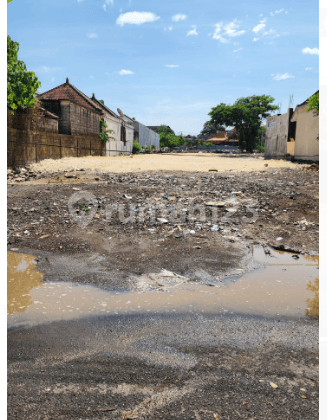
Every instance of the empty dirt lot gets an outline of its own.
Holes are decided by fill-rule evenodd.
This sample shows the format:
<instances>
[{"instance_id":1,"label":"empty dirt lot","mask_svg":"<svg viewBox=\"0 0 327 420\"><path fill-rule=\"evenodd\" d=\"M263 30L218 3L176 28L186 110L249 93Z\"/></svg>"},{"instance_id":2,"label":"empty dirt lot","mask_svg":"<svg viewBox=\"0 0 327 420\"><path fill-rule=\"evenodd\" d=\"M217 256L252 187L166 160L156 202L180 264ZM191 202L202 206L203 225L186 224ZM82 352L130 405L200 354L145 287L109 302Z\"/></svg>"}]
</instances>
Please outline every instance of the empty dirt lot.
<instances>
[{"instance_id":1,"label":"empty dirt lot","mask_svg":"<svg viewBox=\"0 0 327 420\"><path fill-rule=\"evenodd\" d=\"M301 254L317 255L319 228L318 208L319 172L300 164L252 158L202 155L150 155L110 158L64 159L60 161L44 161L24 171L13 171L8 177L8 249L13 253L23 252L36 256L36 268L44 274L43 285L37 288L44 297L33 300L33 290L29 293L14 288L14 273L12 280L13 306L20 309L9 316L18 317L21 323L8 329L8 419L58 419L227 420L236 419L299 420L318 419L318 321L305 315L304 306L299 316L280 316L279 312L257 315L251 309L227 311L224 293L238 286L244 272L261 272L251 259L253 247L260 245L267 263L276 262L275 249L293 251L289 255L290 264L277 267L281 276L273 277L270 284L263 273L262 281L277 289L287 283L292 267L302 259ZM127 308L136 304L137 296L144 296L135 286L134 280L163 270L169 270L168 277L185 276L188 280L185 288L203 287L201 311L192 303L183 313L179 307L149 310L136 306L138 312L120 312L121 299L128 294ZM96 293L104 293L99 302L100 312L95 312L90 301L89 286ZM75 318L72 311L83 297L91 309ZM218 308L210 312L206 308L213 291L222 300ZM70 209L68 203L73 194L87 192L95 199L80 199ZM11 271L21 273L27 260L22 257L22 263ZM92 214L85 228L76 222ZM241 289L242 305L247 308L246 290ZM73 299L66 308L60 305L69 294ZM162 300L174 292L156 291ZM20 303L19 297L30 302L26 310ZM57 304L59 310L46 306L49 300ZM317 276L317 267L312 265L312 280ZM59 293L60 287L67 287L70 292ZM78 287L83 289L77 297L73 292ZM58 287L56 299L50 298ZM54 314L55 322L46 320Z\"/></svg>"},{"instance_id":2,"label":"empty dirt lot","mask_svg":"<svg viewBox=\"0 0 327 420\"><path fill-rule=\"evenodd\" d=\"M254 157L242 157L214 154L201 153L193 154L182 153L184 154L152 154L125 156L105 157L66 158L58 160L48 159L32 165L32 170L47 172L57 172L83 169L86 170L118 173L150 171L158 170L171 171L177 171L205 172L214 169L225 172L226 171L245 172L265 170L267 166L274 169L279 168L295 168L299 165L287 161L279 160L273 160L265 161L262 156Z\"/></svg>"}]
</instances>

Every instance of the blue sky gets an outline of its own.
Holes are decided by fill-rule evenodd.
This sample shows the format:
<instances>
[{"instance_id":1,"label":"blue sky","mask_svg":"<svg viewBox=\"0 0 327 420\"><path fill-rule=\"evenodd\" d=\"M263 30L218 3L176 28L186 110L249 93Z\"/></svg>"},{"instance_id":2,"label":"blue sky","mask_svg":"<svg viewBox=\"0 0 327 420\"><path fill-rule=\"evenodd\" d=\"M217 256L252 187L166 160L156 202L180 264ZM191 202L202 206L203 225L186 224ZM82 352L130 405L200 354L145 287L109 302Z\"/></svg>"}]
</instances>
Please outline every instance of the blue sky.
<instances>
[{"instance_id":1,"label":"blue sky","mask_svg":"<svg viewBox=\"0 0 327 420\"><path fill-rule=\"evenodd\" d=\"M210 109L221 102L231 104L240 97L265 94L273 95L276 104L282 103L282 113L287 109L292 93L294 105L302 102L319 88L319 2L315 0L287 0L271 2L230 0L174 1L157 2L138 0L14 0L8 6L7 32L20 46L19 58L26 63L28 70L35 71L42 84L39 90L44 92L64 82L69 76L70 82L89 96L93 93L115 112L118 106L128 115L147 125L167 124L178 133L189 134L198 134L207 120Z\"/></svg>"}]
</instances>

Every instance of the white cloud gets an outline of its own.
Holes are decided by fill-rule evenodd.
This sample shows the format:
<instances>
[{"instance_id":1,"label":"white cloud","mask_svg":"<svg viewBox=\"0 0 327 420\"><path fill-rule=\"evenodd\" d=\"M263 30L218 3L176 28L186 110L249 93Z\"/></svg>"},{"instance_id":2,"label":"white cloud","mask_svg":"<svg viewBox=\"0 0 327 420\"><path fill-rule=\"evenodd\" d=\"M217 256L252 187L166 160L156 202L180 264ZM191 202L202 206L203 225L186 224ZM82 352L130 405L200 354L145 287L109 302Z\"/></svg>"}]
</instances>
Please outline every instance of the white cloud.
<instances>
[{"instance_id":1,"label":"white cloud","mask_svg":"<svg viewBox=\"0 0 327 420\"><path fill-rule=\"evenodd\" d=\"M55 80L55 78L53 76L51 79L51 82L54 82Z\"/></svg>"},{"instance_id":2,"label":"white cloud","mask_svg":"<svg viewBox=\"0 0 327 420\"><path fill-rule=\"evenodd\" d=\"M236 53L237 52L241 50L243 50L243 48L239 48L235 50L232 51Z\"/></svg>"},{"instance_id":3,"label":"white cloud","mask_svg":"<svg viewBox=\"0 0 327 420\"><path fill-rule=\"evenodd\" d=\"M290 73L285 73L283 74L278 74L276 75L272 74L274 80L281 81L279 80L284 80L290 78L294 78L295 76L288 74Z\"/></svg>"},{"instance_id":4,"label":"white cloud","mask_svg":"<svg viewBox=\"0 0 327 420\"><path fill-rule=\"evenodd\" d=\"M276 14L279 14L285 10L283 8L279 10L277 10L274 12L270 12L270 15L273 16ZM287 13L286 11L285 13Z\"/></svg>"},{"instance_id":5,"label":"white cloud","mask_svg":"<svg viewBox=\"0 0 327 420\"><path fill-rule=\"evenodd\" d=\"M254 38L253 41L255 42L266 36L268 36L268 38L273 39L281 36L275 32L277 31L271 28L269 31L266 31L262 33L261 37ZM267 44L271 44L271 42L269 43L264 43Z\"/></svg>"},{"instance_id":6,"label":"white cloud","mask_svg":"<svg viewBox=\"0 0 327 420\"><path fill-rule=\"evenodd\" d=\"M108 72L106 72L105 75L109 76L111 74Z\"/></svg>"},{"instance_id":7,"label":"white cloud","mask_svg":"<svg viewBox=\"0 0 327 420\"><path fill-rule=\"evenodd\" d=\"M108 5L113 4L114 1L112 0L105 0L105 3Z\"/></svg>"},{"instance_id":8,"label":"white cloud","mask_svg":"<svg viewBox=\"0 0 327 420\"><path fill-rule=\"evenodd\" d=\"M307 47L303 49L302 48L302 53L305 54L315 55L319 55L319 49L317 48L311 48Z\"/></svg>"},{"instance_id":9,"label":"white cloud","mask_svg":"<svg viewBox=\"0 0 327 420\"><path fill-rule=\"evenodd\" d=\"M119 74L122 75L129 75L134 74L132 71L123 69L119 71Z\"/></svg>"},{"instance_id":10,"label":"white cloud","mask_svg":"<svg viewBox=\"0 0 327 420\"><path fill-rule=\"evenodd\" d=\"M153 22L161 18L157 16L153 13L149 12L138 12L134 11L136 12L130 12L123 14L122 14L117 18L116 23L121 26L125 24L133 24L140 25L149 22Z\"/></svg>"},{"instance_id":11,"label":"white cloud","mask_svg":"<svg viewBox=\"0 0 327 420\"><path fill-rule=\"evenodd\" d=\"M106 10L106 5L105 3L102 7L104 10L105 12Z\"/></svg>"},{"instance_id":12,"label":"white cloud","mask_svg":"<svg viewBox=\"0 0 327 420\"><path fill-rule=\"evenodd\" d=\"M84 1L82 0L76 0L79 2Z\"/></svg>"},{"instance_id":13,"label":"white cloud","mask_svg":"<svg viewBox=\"0 0 327 420\"><path fill-rule=\"evenodd\" d=\"M251 30L256 33L264 29L266 25L265 23L261 23L257 25Z\"/></svg>"},{"instance_id":14,"label":"white cloud","mask_svg":"<svg viewBox=\"0 0 327 420\"><path fill-rule=\"evenodd\" d=\"M167 27L164 28L165 32L166 30L171 31L173 30L173 27L171 26Z\"/></svg>"},{"instance_id":15,"label":"white cloud","mask_svg":"<svg viewBox=\"0 0 327 420\"><path fill-rule=\"evenodd\" d=\"M171 68L176 68L180 66L178 65L172 64L168 65L170 64L166 64L165 66Z\"/></svg>"},{"instance_id":16,"label":"white cloud","mask_svg":"<svg viewBox=\"0 0 327 420\"><path fill-rule=\"evenodd\" d=\"M90 33L86 35L88 36L88 37L92 39L96 38L99 36L95 33Z\"/></svg>"},{"instance_id":17,"label":"white cloud","mask_svg":"<svg viewBox=\"0 0 327 420\"><path fill-rule=\"evenodd\" d=\"M175 22L182 21L180 20L184 20L188 17L184 14L177 14L173 16L172 17L171 19Z\"/></svg>"},{"instance_id":18,"label":"white cloud","mask_svg":"<svg viewBox=\"0 0 327 420\"><path fill-rule=\"evenodd\" d=\"M223 43L228 43L230 42L230 38L242 35L245 33L245 30L241 30L237 31L240 22L236 20L233 21L224 25L222 21L216 24L215 23L216 28L214 33L213 35L213 39L216 39Z\"/></svg>"},{"instance_id":19,"label":"white cloud","mask_svg":"<svg viewBox=\"0 0 327 420\"><path fill-rule=\"evenodd\" d=\"M313 67L307 67L306 66L305 71L312 70L313 70Z\"/></svg>"},{"instance_id":20,"label":"white cloud","mask_svg":"<svg viewBox=\"0 0 327 420\"><path fill-rule=\"evenodd\" d=\"M35 70L36 73L47 74L54 73L61 70L63 69L59 67L55 67L41 66Z\"/></svg>"},{"instance_id":21,"label":"white cloud","mask_svg":"<svg viewBox=\"0 0 327 420\"><path fill-rule=\"evenodd\" d=\"M198 33L196 29L196 25L192 25L193 29L188 32L187 35L187 36L194 35L198 35Z\"/></svg>"},{"instance_id":22,"label":"white cloud","mask_svg":"<svg viewBox=\"0 0 327 420\"><path fill-rule=\"evenodd\" d=\"M225 34L226 35L230 37L234 37L239 36L245 33L245 30L236 31L238 30L235 30L239 28L239 25L237 21L235 20L232 22L231 22L224 27L225 31L226 31Z\"/></svg>"}]
</instances>

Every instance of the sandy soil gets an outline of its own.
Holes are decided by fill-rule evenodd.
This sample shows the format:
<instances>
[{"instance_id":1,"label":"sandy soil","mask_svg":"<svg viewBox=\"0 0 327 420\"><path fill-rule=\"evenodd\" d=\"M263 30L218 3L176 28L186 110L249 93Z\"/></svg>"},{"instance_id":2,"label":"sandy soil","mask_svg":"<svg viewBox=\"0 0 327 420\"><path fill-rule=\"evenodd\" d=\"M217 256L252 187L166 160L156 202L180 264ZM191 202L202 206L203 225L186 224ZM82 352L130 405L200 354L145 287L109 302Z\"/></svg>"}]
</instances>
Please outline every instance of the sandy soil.
<instances>
[{"instance_id":1,"label":"sandy soil","mask_svg":"<svg viewBox=\"0 0 327 420\"><path fill-rule=\"evenodd\" d=\"M31 169L35 171L50 172L70 171L74 169L78 170L81 169L115 173L134 172L157 170L173 170L203 172L213 169L224 172L229 171L245 171L245 172L265 170L272 168L299 167L299 165L291 162L280 160L266 160L258 158L231 157L218 155L204 154L149 154L143 155L109 157L95 157L91 156L83 158L65 158L58 160L47 159L35 164L31 165Z\"/></svg>"}]
</instances>

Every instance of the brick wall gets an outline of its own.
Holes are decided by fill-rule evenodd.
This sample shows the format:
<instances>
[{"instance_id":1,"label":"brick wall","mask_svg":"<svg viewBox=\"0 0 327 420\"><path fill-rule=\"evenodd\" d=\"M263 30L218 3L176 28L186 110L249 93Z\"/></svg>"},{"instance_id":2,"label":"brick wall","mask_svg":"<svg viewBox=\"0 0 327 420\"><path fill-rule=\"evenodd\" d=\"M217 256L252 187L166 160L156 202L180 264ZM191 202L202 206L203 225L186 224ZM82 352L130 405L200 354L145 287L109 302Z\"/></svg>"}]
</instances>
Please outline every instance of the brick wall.
<instances>
[{"instance_id":1,"label":"brick wall","mask_svg":"<svg viewBox=\"0 0 327 420\"><path fill-rule=\"evenodd\" d=\"M71 134L100 134L100 114L71 102L70 105Z\"/></svg>"},{"instance_id":2,"label":"brick wall","mask_svg":"<svg viewBox=\"0 0 327 420\"><path fill-rule=\"evenodd\" d=\"M99 122L101 115L89 109L67 100L51 100L41 99L44 108L60 117L59 124L59 134L100 134L100 124Z\"/></svg>"},{"instance_id":3,"label":"brick wall","mask_svg":"<svg viewBox=\"0 0 327 420\"><path fill-rule=\"evenodd\" d=\"M22 130L39 131L45 131L58 133L58 120L50 117L43 111L37 108L26 108L28 109L17 110L12 114L10 110L7 110L7 127Z\"/></svg>"},{"instance_id":4,"label":"brick wall","mask_svg":"<svg viewBox=\"0 0 327 420\"><path fill-rule=\"evenodd\" d=\"M100 140L98 136L93 134L79 135L65 135L56 133L44 132L38 132L27 130L21 130L8 127L7 134L7 166L22 166L40 161L44 159L58 159L64 157L78 157L91 155L91 151L96 156L103 156L106 154L105 149L105 143Z\"/></svg>"}]
</instances>

